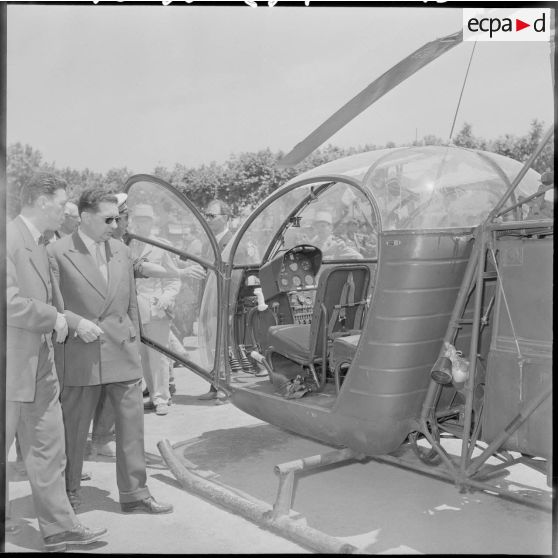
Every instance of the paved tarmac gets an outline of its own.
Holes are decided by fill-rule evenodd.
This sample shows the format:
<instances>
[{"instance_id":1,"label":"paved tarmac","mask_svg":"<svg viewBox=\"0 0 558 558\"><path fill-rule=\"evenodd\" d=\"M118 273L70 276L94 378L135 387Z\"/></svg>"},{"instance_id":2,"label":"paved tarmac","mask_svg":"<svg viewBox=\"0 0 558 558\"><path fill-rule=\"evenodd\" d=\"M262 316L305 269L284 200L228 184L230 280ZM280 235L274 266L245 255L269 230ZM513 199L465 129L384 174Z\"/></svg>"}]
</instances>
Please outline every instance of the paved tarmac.
<instances>
[{"instance_id":1,"label":"paved tarmac","mask_svg":"<svg viewBox=\"0 0 558 558\"><path fill-rule=\"evenodd\" d=\"M165 438L179 445L187 459L216 475L219 480L272 504L277 490L277 478L272 471L275 464L330 451L329 447L285 432L244 414L229 403L222 405L197 400L197 396L207 391L207 384L190 371L179 367L175 372L177 390L168 416L145 412L145 437L150 491L157 499L174 504L175 510L171 515L122 514L118 503L114 459L101 457L86 461L84 469L92 474L92 479L82 484L83 505L78 515L83 523L92 527L105 526L110 530L105 540L86 547L73 547L75 551L101 553L200 554L205 553L259 554L280 553L305 553L309 550L184 490L166 466L157 449L157 443ZM298 480L293 508L305 516L309 525L354 545L366 553L393 554L442 554L451 553L545 555L552 554L552 514L479 492L461 494L450 484L379 462L367 461L329 467L320 473L302 475ZM5 552L41 552L42 546L27 479L14 474L10 486L13 516L23 527L22 533L6 540ZM530 484L542 492L547 490L544 477L525 468L514 474L520 488ZM9 465L14 465L15 453L12 448Z\"/></svg>"}]
</instances>

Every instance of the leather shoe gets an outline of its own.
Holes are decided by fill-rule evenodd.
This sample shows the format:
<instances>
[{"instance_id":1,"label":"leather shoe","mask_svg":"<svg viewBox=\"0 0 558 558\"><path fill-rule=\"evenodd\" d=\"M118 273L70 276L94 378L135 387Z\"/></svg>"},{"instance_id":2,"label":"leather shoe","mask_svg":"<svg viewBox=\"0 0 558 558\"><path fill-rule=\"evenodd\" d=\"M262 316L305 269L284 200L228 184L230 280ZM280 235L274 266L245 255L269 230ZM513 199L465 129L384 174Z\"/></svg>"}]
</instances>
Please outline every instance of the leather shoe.
<instances>
[{"instance_id":1,"label":"leather shoe","mask_svg":"<svg viewBox=\"0 0 558 558\"><path fill-rule=\"evenodd\" d=\"M153 497L148 497L144 499L132 502L125 502L121 503L121 510L124 512L129 513L137 511L154 514L162 514L171 513L173 510L173 505L156 502Z\"/></svg>"},{"instance_id":2,"label":"leather shoe","mask_svg":"<svg viewBox=\"0 0 558 558\"><path fill-rule=\"evenodd\" d=\"M67 496L70 503L74 511L77 511L81 504L81 499L79 495L78 490L69 490L71 491L67 491Z\"/></svg>"},{"instance_id":3,"label":"leather shoe","mask_svg":"<svg viewBox=\"0 0 558 558\"><path fill-rule=\"evenodd\" d=\"M208 391L207 393L203 394L196 399L200 400L210 400L217 399L218 395L217 391Z\"/></svg>"},{"instance_id":4,"label":"leather shoe","mask_svg":"<svg viewBox=\"0 0 558 558\"><path fill-rule=\"evenodd\" d=\"M158 415L167 415L169 411L169 407L167 403L161 403L157 405L156 406L155 411L157 416Z\"/></svg>"},{"instance_id":5,"label":"leather shoe","mask_svg":"<svg viewBox=\"0 0 558 558\"><path fill-rule=\"evenodd\" d=\"M81 477L81 481L87 481L92 479L92 475L91 473L86 471L87 472L82 472Z\"/></svg>"},{"instance_id":6,"label":"leather shoe","mask_svg":"<svg viewBox=\"0 0 558 558\"><path fill-rule=\"evenodd\" d=\"M74 529L55 534L44 538L44 545L46 550L50 552L61 552L65 551L68 544L77 545L86 545L95 542L108 532L106 528L90 529L80 524L74 528Z\"/></svg>"}]
</instances>

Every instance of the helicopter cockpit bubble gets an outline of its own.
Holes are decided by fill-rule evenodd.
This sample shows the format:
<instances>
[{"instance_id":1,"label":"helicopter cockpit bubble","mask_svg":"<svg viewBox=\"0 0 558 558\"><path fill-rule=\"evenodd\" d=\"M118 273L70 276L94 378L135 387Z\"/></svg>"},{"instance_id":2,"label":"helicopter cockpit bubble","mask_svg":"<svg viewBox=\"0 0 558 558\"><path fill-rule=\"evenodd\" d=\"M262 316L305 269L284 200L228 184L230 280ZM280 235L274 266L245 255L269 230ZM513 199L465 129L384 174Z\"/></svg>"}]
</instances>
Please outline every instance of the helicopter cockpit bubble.
<instances>
[{"instance_id":1,"label":"helicopter cockpit bubble","mask_svg":"<svg viewBox=\"0 0 558 558\"><path fill-rule=\"evenodd\" d=\"M364 183L378 202L384 230L427 229L437 229L473 227L481 223L504 194L521 168L520 163L492 153L475 151L448 146L426 146L393 150L373 164L364 178ZM539 175L534 171L529 171L520 186L519 191L535 193Z\"/></svg>"},{"instance_id":2,"label":"helicopter cockpit bubble","mask_svg":"<svg viewBox=\"0 0 558 558\"><path fill-rule=\"evenodd\" d=\"M301 244L313 244L322 250L323 262L319 274L333 265L347 265L355 260L367 262L372 275L382 259L381 252L388 246L400 244L400 239L381 241L383 233L409 230L468 231L480 224L508 188L521 168L521 163L496 154L450 146L414 146L373 151L335 160L301 174L270 195L253 213L239 230L236 238L223 250L223 260L229 259L230 250L235 246L232 264L229 304L237 309L242 306L239 301L239 289L247 274L255 274L278 254ZM344 249L329 251L317 243L316 218L320 212L331 214L331 244ZM530 195L538 190L539 174L529 169L519 186L518 194ZM241 249L248 239L257 245L250 251ZM208 282L205 294L211 299L210 286ZM237 337L233 327L232 338Z\"/></svg>"}]
</instances>

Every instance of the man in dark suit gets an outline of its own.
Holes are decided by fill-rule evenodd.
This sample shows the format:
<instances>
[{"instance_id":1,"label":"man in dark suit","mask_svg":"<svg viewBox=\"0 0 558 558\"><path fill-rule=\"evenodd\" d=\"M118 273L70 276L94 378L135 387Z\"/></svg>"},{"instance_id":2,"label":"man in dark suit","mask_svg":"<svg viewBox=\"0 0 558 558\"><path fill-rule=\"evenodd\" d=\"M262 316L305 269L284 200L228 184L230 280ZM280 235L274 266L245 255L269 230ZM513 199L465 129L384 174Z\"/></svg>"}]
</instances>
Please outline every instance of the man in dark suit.
<instances>
[{"instance_id":1,"label":"man in dark suit","mask_svg":"<svg viewBox=\"0 0 558 558\"><path fill-rule=\"evenodd\" d=\"M210 227L216 238L219 248L221 252L229 242L233 235L229 228L231 217L232 219L232 211L229 205L225 202L216 198L209 203L204 213Z\"/></svg>"},{"instance_id":2,"label":"man in dark suit","mask_svg":"<svg viewBox=\"0 0 558 558\"><path fill-rule=\"evenodd\" d=\"M45 245L45 231L59 228L63 217L63 210L66 198L66 182L49 173L37 173L21 190L22 209L20 215L8 224L6 242L7 291L6 426L6 456L17 432L46 550L53 551L65 551L67 544L90 544L106 534L106 529L91 530L80 524L67 498L63 476L66 463L63 422L59 399L60 387L54 367L53 349L51 336L54 330L57 342L61 343L66 339L68 328L59 289L51 279Z\"/></svg>"},{"instance_id":3,"label":"man in dark suit","mask_svg":"<svg viewBox=\"0 0 558 558\"><path fill-rule=\"evenodd\" d=\"M210 228L214 234L221 252L233 236L229 228L229 224L232 216L232 212L230 207L226 202L216 199L209 203L204 213ZM222 403L218 396L218 391L212 384L208 392L198 397L199 400L215 400L216 403ZM205 254L205 257L210 257L210 254Z\"/></svg>"},{"instance_id":4,"label":"man in dark suit","mask_svg":"<svg viewBox=\"0 0 558 558\"><path fill-rule=\"evenodd\" d=\"M137 300L129 249L121 242L111 237L119 218L117 198L113 195L94 188L83 192L78 202L81 224L76 232L48 246L53 273L58 280L65 303L65 315L68 322L69 336L63 348L57 355L57 367L62 387L61 401L66 431L66 451L68 464L66 470L66 489L75 508L80 505L79 488L89 426L103 387L114 409L115 419L117 483L122 512L170 513L173 506L155 501L146 485L146 468L144 450L144 424L141 382L142 373L139 354L140 345Z\"/></svg>"}]
</instances>

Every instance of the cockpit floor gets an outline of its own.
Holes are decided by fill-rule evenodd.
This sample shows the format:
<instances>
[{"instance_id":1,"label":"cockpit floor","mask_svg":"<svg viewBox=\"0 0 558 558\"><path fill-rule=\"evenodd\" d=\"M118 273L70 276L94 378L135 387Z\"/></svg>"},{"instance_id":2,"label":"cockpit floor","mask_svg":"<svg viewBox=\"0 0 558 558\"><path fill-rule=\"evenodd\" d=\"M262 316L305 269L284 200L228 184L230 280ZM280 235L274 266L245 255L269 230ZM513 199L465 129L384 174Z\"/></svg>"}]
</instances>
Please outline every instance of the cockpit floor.
<instances>
[{"instance_id":1,"label":"cockpit floor","mask_svg":"<svg viewBox=\"0 0 558 558\"><path fill-rule=\"evenodd\" d=\"M235 389L239 389L252 391L282 399L285 399L285 389L281 389L271 383L267 376L261 377L257 377L251 374L232 374L231 388ZM305 405L314 405L323 408L330 408L334 405L337 395L334 382L327 382L325 386L321 392L312 392L306 393L303 397L296 399L290 399L291 401Z\"/></svg>"}]
</instances>

